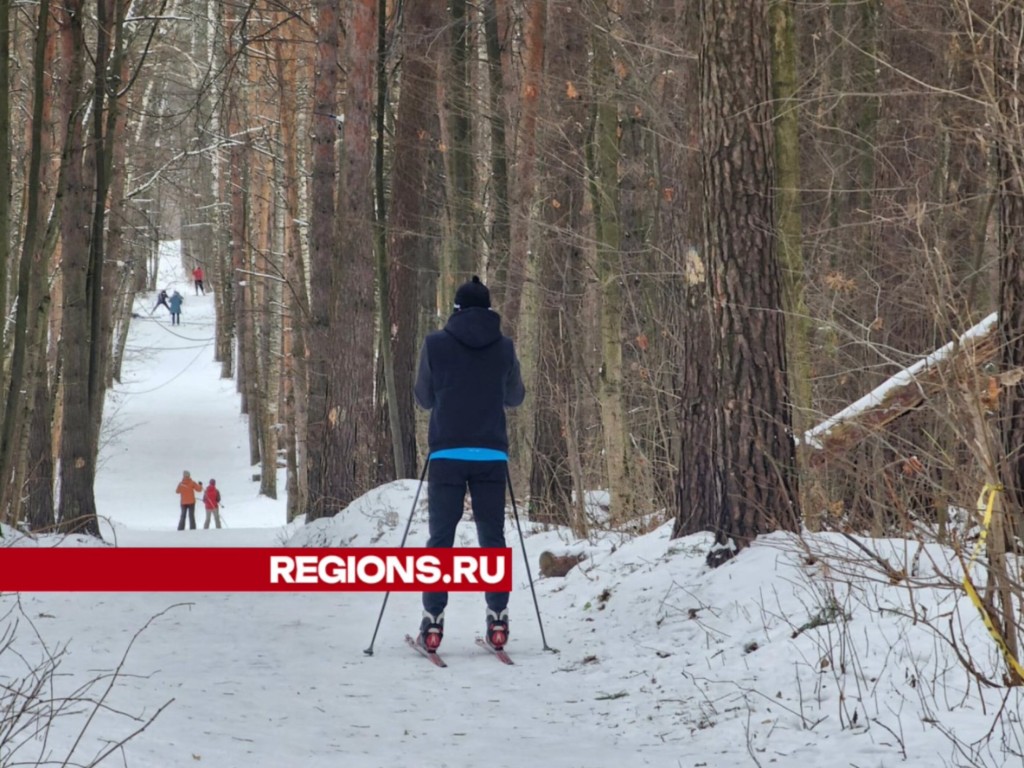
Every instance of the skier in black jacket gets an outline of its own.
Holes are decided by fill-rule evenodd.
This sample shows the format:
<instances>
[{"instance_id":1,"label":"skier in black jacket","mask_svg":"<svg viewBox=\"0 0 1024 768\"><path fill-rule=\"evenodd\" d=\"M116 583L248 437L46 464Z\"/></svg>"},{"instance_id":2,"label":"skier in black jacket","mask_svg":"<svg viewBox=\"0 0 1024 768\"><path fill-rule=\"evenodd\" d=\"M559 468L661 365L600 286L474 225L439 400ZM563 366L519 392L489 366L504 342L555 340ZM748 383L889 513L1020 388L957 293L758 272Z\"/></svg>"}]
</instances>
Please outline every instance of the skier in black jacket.
<instances>
[{"instance_id":1,"label":"skier in black jacket","mask_svg":"<svg viewBox=\"0 0 1024 768\"><path fill-rule=\"evenodd\" d=\"M419 406L431 411L428 430L429 456L428 498L429 534L428 547L453 547L467 487L469 489L480 547L505 548L504 525L508 439L504 409L522 404L525 390L512 340L500 332L500 316L491 309L489 289L475 276L456 291L454 311L443 330L429 334L422 345L414 394ZM436 651L441 641L448 594L443 592L423 593L424 614L417 641L429 651ZM493 648L502 649L508 637L508 592L487 592L486 637Z\"/></svg>"},{"instance_id":2,"label":"skier in black jacket","mask_svg":"<svg viewBox=\"0 0 1024 768\"><path fill-rule=\"evenodd\" d=\"M168 293L166 289L161 289L158 295L157 302L152 310L151 309L150 316L154 313L158 307L162 305L166 307L170 313L171 309L168 303Z\"/></svg>"}]
</instances>

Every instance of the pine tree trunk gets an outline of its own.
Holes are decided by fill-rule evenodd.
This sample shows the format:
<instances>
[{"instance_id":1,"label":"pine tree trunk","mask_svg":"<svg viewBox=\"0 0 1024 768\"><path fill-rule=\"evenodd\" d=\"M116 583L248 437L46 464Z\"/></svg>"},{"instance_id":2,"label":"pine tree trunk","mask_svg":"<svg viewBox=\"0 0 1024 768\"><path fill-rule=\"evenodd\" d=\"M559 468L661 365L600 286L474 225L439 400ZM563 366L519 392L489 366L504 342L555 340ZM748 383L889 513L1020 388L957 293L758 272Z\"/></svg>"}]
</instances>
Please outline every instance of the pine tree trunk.
<instances>
[{"instance_id":1,"label":"pine tree trunk","mask_svg":"<svg viewBox=\"0 0 1024 768\"><path fill-rule=\"evenodd\" d=\"M307 497L305 437L307 429L306 406L307 389L305 323L309 310L305 268L299 222L301 216L300 191L295 90L298 82L296 61L293 52L285 50L279 38L275 44L280 128L283 163L281 183L284 209L283 243L285 287L283 302L287 316L282 333L283 383L283 421L287 470L287 521L291 521L305 510Z\"/></svg>"},{"instance_id":2,"label":"pine tree trunk","mask_svg":"<svg viewBox=\"0 0 1024 768\"><path fill-rule=\"evenodd\" d=\"M680 368L694 356L679 349L691 339L705 340L709 329L695 329L687 319L696 305L693 282L704 290L703 269L699 280L692 270L700 236L698 191L700 187L699 154L696 150L698 115L687 103L697 92L697 65L685 52L696 50L700 33L695 2L679 8L672 0L656 0L651 10L647 47L653 51L652 73L659 73L652 84L651 100L663 108L649 111L649 134L645 143L650 159L654 198L647 204L633 203L647 211L650 218L646 258L643 263L646 273L665 277L642 281L639 306L644 315L637 319L637 327L651 343L646 351L636 344L635 358L649 376L651 396L644 401L650 415L640 430L650 446L649 451L654 500L659 508L675 509L683 492L679 487L685 442L681 436L687 418L682 415L682 404L692 399L681 387ZM637 196L644 185L637 182Z\"/></svg>"},{"instance_id":3,"label":"pine tree trunk","mask_svg":"<svg viewBox=\"0 0 1024 768\"><path fill-rule=\"evenodd\" d=\"M230 232L221 202L227 202L229 196L218 188L230 178L227 165L230 161L229 151L220 151L213 155L208 152L197 152L193 160L191 174L195 181L192 203L185 212L191 219L191 225L182 233L184 242L189 242L196 261L204 271L204 289L207 294L212 293L215 307L214 360L221 363L221 378L232 377L234 333L232 307L234 278L229 267L227 254ZM193 122L195 135L200 136L203 143L210 143L206 136L217 136L225 125L230 131L230 121L222 121L218 110L223 109L222 99L235 100L234 77L227 82L228 93L224 93L224 85L215 80L204 85L204 70L189 67L189 87L197 94ZM217 42L220 23L210 0L187 3L192 31L190 53L195 61L208 62L211 72L221 69L228 54ZM142 121L148 120L149 110L142 110ZM234 41L228 37L225 44L233 49ZM228 115L234 107L228 106Z\"/></svg>"},{"instance_id":4,"label":"pine tree trunk","mask_svg":"<svg viewBox=\"0 0 1024 768\"><path fill-rule=\"evenodd\" d=\"M340 460L334 469L339 487L342 508L370 488L375 473L373 465L380 436L374 416L375 338L376 313L373 213L374 201L373 177L374 81L377 36L376 17L376 0L358 0L349 6L346 42L347 77L345 89L341 189L338 218L340 250L340 268L344 278L344 293L334 296L334 332L338 340L340 361L344 361L345 374L335 381L335 403L338 410L337 436Z\"/></svg>"},{"instance_id":5,"label":"pine tree trunk","mask_svg":"<svg viewBox=\"0 0 1024 768\"><path fill-rule=\"evenodd\" d=\"M260 307L258 318L258 338L259 354L254 361L259 371L259 382L256 394L259 400L260 474L260 494L271 499L277 499L277 478L279 403L281 375L280 314L281 299L280 282L269 276L281 274L282 268L273 255L283 252L282 217L279 202L280 175L279 164L275 159L263 159L261 173L266 180L264 190L267 196L260 204L264 210L261 242L255 270L260 274L259 281L260 293L256 306ZM253 307L254 324L258 315Z\"/></svg>"},{"instance_id":6,"label":"pine tree trunk","mask_svg":"<svg viewBox=\"0 0 1024 768\"><path fill-rule=\"evenodd\" d=\"M377 338L379 347L378 364L380 368L378 406L384 416L375 464L375 484L409 475L411 464L407 459L406 423L401 415L395 363L390 279L391 273L386 229L387 191L385 160L386 129L385 122L389 89L387 66L387 0L378 0L377 13L377 29L376 94L374 158L374 251L377 285L376 293L379 333Z\"/></svg>"},{"instance_id":7,"label":"pine tree trunk","mask_svg":"<svg viewBox=\"0 0 1024 768\"><path fill-rule=\"evenodd\" d=\"M781 529L796 530L799 526L794 444L787 387L782 285L774 235L774 144L772 131L769 28L766 0L704 0L701 30L701 135L703 164L704 240L715 333L713 364L718 382L709 442L723 493L719 506L701 510L703 526L715 533L717 544L744 547L759 534Z\"/></svg>"},{"instance_id":8,"label":"pine tree trunk","mask_svg":"<svg viewBox=\"0 0 1024 768\"><path fill-rule=\"evenodd\" d=\"M230 379L235 371L235 354L237 338L236 294L241 277L236 271L236 264L241 262L240 251L243 247L244 219L238 212L243 204L243 184L241 122L239 118L239 85L237 77L229 80L222 95L223 103L215 127L225 130L232 141L228 149L218 153L218 170L215 178L217 199L220 203L217 216L217 230L224 233L225 247L217 250L220 257L217 272L222 276L215 292L217 323L217 358L221 363L221 378ZM227 14L220 22L225 42L225 61L233 61L238 52L236 48L239 20ZM212 39L216 33L211 19L211 27L207 33ZM225 7L222 12L229 13Z\"/></svg>"},{"instance_id":9,"label":"pine tree trunk","mask_svg":"<svg viewBox=\"0 0 1024 768\"><path fill-rule=\"evenodd\" d=\"M545 54L548 0L530 0L526 9L527 18L524 31L525 67L523 78L516 161L517 171L513 185L513 199L510 215L510 248L506 291L502 308L503 323L507 334L518 341L524 288L528 269L528 255L531 249L531 223L534 211L538 114L540 109L544 58Z\"/></svg>"},{"instance_id":10,"label":"pine tree trunk","mask_svg":"<svg viewBox=\"0 0 1024 768\"><path fill-rule=\"evenodd\" d=\"M242 412L249 415L248 421L250 466L256 466L262 463L262 418L261 373L257 351L259 343L256 313L267 308L261 301L264 282L257 267L260 253L265 253L269 243L265 211L269 203L269 185L263 159L258 157L254 142L247 141L242 155L244 192L242 196L241 212L244 235L243 248L233 251L234 272L239 276L235 298L238 357L238 383L242 397Z\"/></svg>"},{"instance_id":11,"label":"pine tree trunk","mask_svg":"<svg viewBox=\"0 0 1024 768\"><path fill-rule=\"evenodd\" d=\"M543 222L549 234L538 245L540 306L538 328L536 379L534 386L534 447L530 477L531 519L552 524L572 525L579 534L581 521L573 511L573 458L569 456L569 433L575 430L577 360L573 358L578 340L579 304L582 293L583 209L586 173L587 109L581 93L588 79L586 33L576 2L561 0L551 3L548 24L548 81L554 85L543 97L547 119L541 144Z\"/></svg>"},{"instance_id":12,"label":"pine tree trunk","mask_svg":"<svg viewBox=\"0 0 1024 768\"><path fill-rule=\"evenodd\" d=\"M498 0L484 0L482 7L486 50L487 54L490 140L490 175L489 186L492 194L490 235L487 251L490 256L490 273L492 277L492 297L497 305L501 307L508 287L508 266L510 235L510 208L509 177L506 138L507 111L505 104L506 93L499 25Z\"/></svg>"},{"instance_id":13,"label":"pine tree trunk","mask_svg":"<svg viewBox=\"0 0 1024 768\"><path fill-rule=\"evenodd\" d=\"M127 272L123 224L125 216L124 205L125 175L127 152L127 138L126 133L127 117L124 110L120 108L119 93L113 93L110 97L104 138L109 186L104 266L101 279L98 350L96 361L98 368L97 392L94 397L94 435L97 453L107 391L112 381L112 369L114 328L119 321L114 312L121 307L120 288ZM110 66L120 73L119 82L127 82L129 72L122 48L122 21L119 17L115 22L116 41Z\"/></svg>"},{"instance_id":14,"label":"pine tree trunk","mask_svg":"<svg viewBox=\"0 0 1024 768\"><path fill-rule=\"evenodd\" d=\"M65 155L66 169L61 222L61 266L64 298L61 333L63 403L60 454L60 488L58 522L66 529L98 535L93 484L95 474L90 401L90 354L92 345L89 272L93 252L90 244L92 229L90 215L94 207L102 203L95 197L96 153L86 151L83 130L77 110L73 108L66 112L69 120L68 143ZM81 6L76 2L67 4L66 21L69 30L70 60L79 63L70 70L80 72L86 55ZM81 96L79 81L69 95L73 98Z\"/></svg>"},{"instance_id":15,"label":"pine tree trunk","mask_svg":"<svg viewBox=\"0 0 1024 768\"><path fill-rule=\"evenodd\" d=\"M340 413L332 396L339 366L340 344L331 324L336 289L335 256L338 241L335 229L335 193L337 170L335 144L339 129L335 117L338 111L337 97L339 30L338 0L318 0L316 4L317 54L314 68L310 204L310 251L311 287L309 325L308 466L309 497L306 521L333 515L337 512L343 494L337 466L341 459L337 429Z\"/></svg>"},{"instance_id":16,"label":"pine tree trunk","mask_svg":"<svg viewBox=\"0 0 1024 768\"><path fill-rule=\"evenodd\" d=\"M9 276L9 267L11 260L11 167L12 163L11 140L10 59L10 0L0 0L0 318L7 318L7 303ZM6 370L0 365L0 392L6 391ZM4 340L5 334L0 334L0 353L6 360L8 349ZM5 404L0 404L0 422L2 420Z\"/></svg>"},{"instance_id":17,"label":"pine tree trunk","mask_svg":"<svg viewBox=\"0 0 1024 768\"><path fill-rule=\"evenodd\" d=\"M52 530L55 522L53 449L52 436L53 399L47 376L43 373L36 377L28 439L26 480L25 485L23 515L32 531Z\"/></svg>"},{"instance_id":18,"label":"pine tree trunk","mask_svg":"<svg viewBox=\"0 0 1024 768\"><path fill-rule=\"evenodd\" d=\"M44 140L44 123L50 111L46 77L48 45L49 0L41 0L37 25L33 66L33 103L26 198L23 203L26 221L19 264L13 347L0 447L0 521L17 522L6 515L21 491L13 482L18 449L22 442L22 431L25 427L23 395L28 384L26 370L30 365L34 321L45 323L45 313L41 313L37 304L43 297L47 272L41 266L47 263L41 256L43 243L42 228L42 188ZM76 87L73 78L66 78L67 89Z\"/></svg>"},{"instance_id":19,"label":"pine tree trunk","mask_svg":"<svg viewBox=\"0 0 1024 768\"><path fill-rule=\"evenodd\" d=\"M114 160L115 146L124 149L123 135L125 120L121 113L117 86L111 87L111 81L124 82L128 72L123 55L123 22L127 4L118 0L97 0L97 19L96 68L93 87L93 139L96 173L95 193L96 199L93 214L88 278L90 310L89 403L91 423L92 464L95 470L99 447L100 430L107 387L116 274L111 275L107 266L110 236L120 236L120 223L108 219L108 210L120 215L122 201L110 202L111 192L114 187Z\"/></svg>"},{"instance_id":20,"label":"pine tree trunk","mask_svg":"<svg viewBox=\"0 0 1024 768\"><path fill-rule=\"evenodd\" d=\"M110 244L112 263L118 266L118 276L112 318L108 387L115 381L120 382L128 336L131 325L136 295L145 290L145 260L134 237L134 211L126 199L126 192L134 182L131 169L125 160L145 146L143 137L148 137L152 119L150 108L158 91L151 80L146 84L140 83L126 95L128 107L118 113L125 124L117 134L123 138L115 148L114 168L115 175L111 193L112 206ZM139 114L137 122L127 126L127 114Z\"/></svg>"},{"instance_id":21,"label":"pine tree trunk","mask_svg":"<svg viewBox=\"0 0 1024 768\"><path fill-rule=\"evenodd\" d=\"M403 442L402 450L407 471L417 468L415 417L412 393L420 333L419 322L420 303L417 299L417 275L428 271L440 233L438 225L430 218L427 200L430 157L436 136L437 106L435 97L438 65L436 47L432 45L444 23L443 10L431 3L416 3L406 9L403 33L405 47L402 65L402 86L398 102L393 149L390 208L388 213L389 297L392 343L398 411L402 426Z\"/></svg>"},{"instance_id":22,"label":"pine tree trunk","mask_svg":"<svg viewBox=\"0 0 1024 768\"><path fill-rule=\"evenodd\" d=\"M446 118L449 136L447 155L449 183L450 257L442 293L442 306L450 308L456 287L479 268L478 250L472 127L472 103L470 79L471 54L469 14L471 5L465 0L451 0L449 7L451 15L449 59L446 81Z\"/></svg>"}]
</instances>

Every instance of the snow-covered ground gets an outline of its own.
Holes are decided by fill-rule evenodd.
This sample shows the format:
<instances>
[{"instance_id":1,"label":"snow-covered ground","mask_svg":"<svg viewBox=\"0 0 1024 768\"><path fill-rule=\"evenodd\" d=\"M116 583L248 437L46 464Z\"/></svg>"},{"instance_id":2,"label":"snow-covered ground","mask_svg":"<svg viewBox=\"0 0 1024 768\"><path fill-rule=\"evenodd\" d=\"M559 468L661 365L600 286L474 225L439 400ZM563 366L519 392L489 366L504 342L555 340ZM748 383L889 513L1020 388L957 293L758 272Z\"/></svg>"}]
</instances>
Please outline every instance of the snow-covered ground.
<instances>
[{"instance_id":1,"label":"snow-covered ground","mask_svg":"<svg viewBox=\"0 0 1024 768\"><path fill-rule=\"evenodd\" d=\"M381 604L380 593L198 594L29 594L0 596L0 724L12 689L38 673L48 656L58 664L44 698L78 697L78 703L52 721L51 731L0 732L0 766L60 764L92 710L84 698L98 699L119 672L69 764L79 765L141 728L108 764L141 767L195 766L276 768L280 766L562 768L785 766L1019 766L1021 757L999 751L1001 738L1021 746L1020 718L977 755L958 753L948 733L967 744L986 735L996 720L1005 690L984 689L966 673L942 634L948 634L984 673L997 678L1001 660L970 603L941 577L959 568L946 551L895 540L867 542L896 568L906 568L915 586L889 583L871 559L840 537L771 535L717 570L705 568L706 535L670 541L668 523L637 539L606 535L580 543L557 531L534 532L524 520L530 563L545 549L583 551L588 558L565 578L538 579L536 585L547 641L559 654L545 652L512 520L508 540L516 547L509 650L517 664L507 668L473 644L485 617L480 594L452 594L442 651L450 666L439 670L409 650L402 638L419 624L419 596L392 593L371 658L365 654ZM153 297L139 303L123 382L110 396L96 495L107 540L130 546L397 546L412 508L416 481L400 481L372 490L335 518L304 526L284 526L285 503L258 497L233 381L221 380L213 355L213 297L196 297L169 246L161 285L172 283L186 296L181 327L171 327L164 308L149 318ZM204 482L215 477L226 503L223 530L177 531L176 485L184 468ZM419 497L408 543L422 546L426 537L425 500ZM1020 699L1013 689L1002 715L1020 713ZM463 544L475 543L471 522L459 529Z\"/></svg>"}]
</instances>

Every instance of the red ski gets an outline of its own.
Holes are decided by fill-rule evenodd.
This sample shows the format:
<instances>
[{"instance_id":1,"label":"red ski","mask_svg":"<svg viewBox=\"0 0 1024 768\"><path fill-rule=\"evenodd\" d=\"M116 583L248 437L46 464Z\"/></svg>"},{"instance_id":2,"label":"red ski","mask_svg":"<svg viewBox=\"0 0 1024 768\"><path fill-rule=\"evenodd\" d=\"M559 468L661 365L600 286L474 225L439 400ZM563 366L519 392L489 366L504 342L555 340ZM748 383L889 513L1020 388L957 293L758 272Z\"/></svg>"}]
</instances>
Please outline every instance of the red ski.
<instances>
[{"instance_id":1,"label":"red ski","mask_svg":"<svg viewBox=\"0 0 1024 768\"><path fill-rule=\"evenodd\" d=\"M418 642L411 635L406 635L405 639L408 645L420 654L426 657L435 665L439 667L447 667L446 662L438 655L436 651L430 651Z\"/></svg>"},{"instance_id":2,"label":"red ski","mask_svg":"<svg viewBox=\"0 0 1024 768\"><path fill-rule=\"evenodd\" d=\"M507 665L513 665L514 663L505 650L496 648L488 643L487 640L482 637L476 637L476 643L477 645L487 650L498 658L503 663Z\"/></svg>"}]
</instances>

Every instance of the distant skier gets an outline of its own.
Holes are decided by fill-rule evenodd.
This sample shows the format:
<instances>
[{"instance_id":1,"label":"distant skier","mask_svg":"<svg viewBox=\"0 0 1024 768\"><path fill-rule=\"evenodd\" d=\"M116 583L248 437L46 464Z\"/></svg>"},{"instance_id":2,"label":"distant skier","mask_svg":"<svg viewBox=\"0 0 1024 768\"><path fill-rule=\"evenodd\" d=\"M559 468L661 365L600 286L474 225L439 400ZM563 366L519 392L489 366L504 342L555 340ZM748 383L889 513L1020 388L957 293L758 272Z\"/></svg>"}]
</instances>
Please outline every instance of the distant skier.
<instances>
[{"instance_id":1,"label":"distant skier","mask_svg":"<svg viewBox=\"0 0 1024 768\"><path fill-rule=\"evenodd\" d=\"M431 411L429 423L428 547L453 547L468 486L480 547L505 548L504 529L508 439L504 409L522 404L525 390L512 340L500 332L500 316L491 310L489 289L475 276L460 287L455 294L454 311L443 330L428 334L422 346L414 392L418 405ZM424 612L417 642L429 651L436 651L442 639L447 592L425 592L422 598ZM494 649L501 649L508 639L508 592L486 592L486 639Z\"/></svg>"},{"instance_id":2,"label":"distant skier","mask_svg":"<svg viewBox=\"0 0 1024 768\"><path fill-rule=\"evenodd\" d=\"M212 514L217 529L221 529L221 522L219 510L221 499L221 495L219 491L216 487L216 480L211 478L203 495L203 500L205 508L206 514L204 525L204 529L209 529Z\"/></svg>"},{"instance_id":3,"label":"distant skier","mask_svg":"<svg viewBox=\"0 0 1024 768\"><path fill-rule=\"evenodd\" d=\"M192 271L192 275L194 282L195 290L197 297L201 293L205 296L204 281L204 273L201 266L197 265Z\"/></svg>"},{"instance_id":4,"label":"distant skier","mask_svg":"<svg viewBox=\"0 0 1024 768\"><path fill-rule=\"evenodd\" d=\"M180 325L181 309L183 301L183 297L176 289L169 300L169 310L171 314L172 325Z\"/></svg>"},{"instance_id":5,"label":"distant skier","mask_svg":"<svg viewBox=\"0 0 1024 768\"><path fill-rule=\"evenodd\" d=\"M203 489L202 483L197 482L192 479L189 471L184 471L182 478L175 491L180 496L181 515L179 520L178 529L180 531L185 529L186 514L188 516L190 529L196 530L195 511L196 498L195 493Z\"/></svg>"},{"instance_id":6,"label":"distant skier","mask_svg":"<svg viewBox=\"0 0 1024 768\"><path fill-rule=\"evenodd\" d=\"M170 307L168 303L168 294L166 289L161 289L158 295L157 302L152 310L151 309L150 316L154 313L158 307L162 305L166 307L170 313Z\"/></svg>"}]
</instances>

